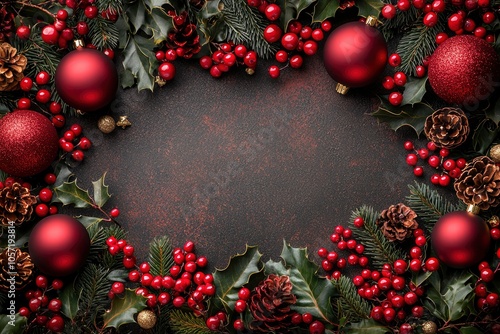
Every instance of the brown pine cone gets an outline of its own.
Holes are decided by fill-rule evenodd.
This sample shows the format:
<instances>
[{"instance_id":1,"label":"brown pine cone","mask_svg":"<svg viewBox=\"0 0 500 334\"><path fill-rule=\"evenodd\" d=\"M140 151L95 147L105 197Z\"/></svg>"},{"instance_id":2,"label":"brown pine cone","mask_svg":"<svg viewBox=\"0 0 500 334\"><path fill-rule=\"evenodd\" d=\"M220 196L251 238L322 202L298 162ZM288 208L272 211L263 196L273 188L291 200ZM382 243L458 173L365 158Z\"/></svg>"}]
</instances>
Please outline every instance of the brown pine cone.
<instances>
[{"instance_id":1,"label":"brown pine cone","mask_svg":"<svg viewBox=\"0 0 500 334\"><path fill-rule=\"evenodd\" d=\"M181 55L183 58L188 59L199 52L201 49L200 40L199 36L197 32L196 25L191 23L188 16L188 12L182 12L181 14L173 16L173 26L172 30L168 33L166 42L166 46L175 50L181 47L182 51Z\"/></svg>"},{"instance_id":2,"label":"brown pine cone","mask_svg":"<svg viewBox=\"0 0 500 334\"><path fill-rule=\"evenodd\" d=\"M255 288L250 298L249 309L254 318L250 326L252 330L266 332L287 333L291 324L291 319L293 312L290 307L296 303L296 297L292 292L293 286L288 276L280 276L271 274Z\"/></svg>"},{"instance_id":3,"label":"brown pine cone","mask_svg":"<svg viewBox=\"0 0 500 334\"><path fill-rule=\"evenodd\" d=\"M413 230L418 229L418 224L416 220L417 215L413 210L402 203L391 205L387 210L383 210L376 222L377 226L379 226L386 238L391 241L396 241L394 240L402 241L406 238L411 237Z\"/></svg>"},{"instance_id":4,"label":"brown pine cone","mask_svg":"<svg viewBox=\"0 0 500 334\"><path fill-rule=\"evenodd\" d=\"M14 13L7 11L5 6L0 8L0 42L3 42L8 40L15 30L15 23L14 21L15 17Z\"/></svg>"},{"instance_id":5,"label":"brown pine cone","mask_svg":"<svg viewBox=\"0 0 500 334\"><path fill-rule=\"evenodd\" d=\"M469 123L465 114L461 109L446 107L436 111L425 119L424 130L426 137L437 145L444 148L450 149L458 147L465 142L470 131Z\"/></svg>"},{"instance_id":6,"label":"brown pine cone","mask_svg":"<svg viewBox=\"0 0 500 334\"><path fill-rule=\"evenodd\" d=\"M482 210L486 210L492 207L496 207L500 202L500 168L488 156L481 156L474 159L466 165L461 174L460 177L455 180L454 187L457 197L465 203L470 205L472 204L477 206Z\"/></svg>"},{"instance_id":7,"label":"brown pine cone","mask_svg":"<svg viewBox=\"0 0 500 334\"><path fill-rule=\"evenodd\" d=\"M0 91L10 91L18 89L19 83L24 76L23 72L27 64L27 58L21 54L17 54L17 50L8 43L4 42L5 43L0 43Z\"/></svg>"},{"instance_id":8,"label":"brown pine cone","mask_svg":"<svg viewBox=\"0 0 500 334\"><path fill-rule=\"evenodd\" d=\"M22 185L16 182L12 186L3 188L0 192L0 222L1 226L5 227L9 226L9 221L13 221L15 225L20 225L25 221L29 221L34 210L34 206L37 202L36 197L31 194L29 189L21 186Z\"/></svg>"},{"instance_id":9,"label":"brown pine cone","mask_svg":"<svg viewBox=\"0 0 500 334\"><path fill-rule=\"evenodd\" d=\"M30 255L26 252L22 252L19 248L5 248L1 254L0 252L0 290L5 292L11 290L11 284L14 283L15 289L20 290L28 284L30 283L33 277L34 264L32 263Z\"/></svg>"}]
</instances>

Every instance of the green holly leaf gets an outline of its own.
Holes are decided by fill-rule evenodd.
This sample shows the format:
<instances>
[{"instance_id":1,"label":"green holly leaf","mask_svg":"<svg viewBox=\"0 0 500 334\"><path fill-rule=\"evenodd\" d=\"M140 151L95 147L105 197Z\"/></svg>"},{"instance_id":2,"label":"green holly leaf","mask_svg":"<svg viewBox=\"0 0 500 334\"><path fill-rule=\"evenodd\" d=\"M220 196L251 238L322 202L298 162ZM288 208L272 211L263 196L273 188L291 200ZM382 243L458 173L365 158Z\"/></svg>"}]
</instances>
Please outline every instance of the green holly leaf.
<instances>
[{"instance_id":1,"label":"green holly leaf","mask_svg":"<svg viewBox=\"0 0 500 334\"><path fill-rule=\"evenodd\" d=\"M111 196L108 190L109 186L105 185L105 181L106 173L104 173L102 177L98 180L92 182L93 186L94 194L94 201L101 209L110 198Z\"/></svg>"},{"instance_id":2,"label":"green holly leaf","mask_svg":"<svg viewBox=\"0 0 500 334\"><path fill-rule=\"evenodd\" d=\"M260 261L262 255L255 246L246 246L245 252L231 257L227 266L223 269L217 269L213 276L216 289L216 295L209 307L213 310L220 310L224 306L232 309L236 300L238 300L238 293L239 289L249 282L251 276L262 271L262 264Z\"/></svg>"},{"instance_id":3,"label":"green holly leaf","mask_svg":"<svg viewBox=\"0 0 500 334\"><path fill-rule=\"evenodd\" d=\"M350 323L345 327L343 328L342 333L349 334L379 334L392 333L389 327L384 326L372 319L365 319L355 323Z\"/></svg>"},{"instance_id":4,"label":"green holly leaf","mask_svg":"<svg viewBox=\"0 0 500 334\"><path fill-rule=\"evenodd\" d=\"M307 249L303 248L293 248L285 242L282 250L281 257L284 261L286 266L290 271L290 279L293 285L292 291L297 297L297 303L292 308L296 311L302 314L307 312L326 323L331 323L332 319L335 317L330 299L333 295L335 291L335 287L330 280L318 276L317 273L319 267L308 259Z\"/></svg>"},{"instance_id":5,"label":"green holly leaf","mask_svg":"<svg viewBox=\"0 0 500 334\"><path fill-rule=\"evenodd\" d=\"M282 13L280 19L281 24L282 22L282 27L284 31L286 30L290 21L298 18L301 12L317 0L277 0L275 4L278 4L282 10Z\"/></svg>"},{"instance_id":6,"label":"green holly leaf","mask_svg":"<svg viewBox=\"0 0 500 334\"><path fill-rule=\"evenodd\" d=\"M147 16L146 17L147 10L145 2L142 0L137 0L128 5L124 17L128 25L130 30L134 35L146 24L146 20Z\"/></svg>"},{"instance_id":7,"label":"green holly leaf","mask_svg":"<svg viewBox=\"0 0 500 334\"><path fill-rule=\"evenodd\" d=\"M334 17L336 12L340 6L340 1L338 0L318 0L315 5L314 7L313 18L313 22L321 22L329 18Z\"/></svg>"},{"instance_id":8,"label":"green holly leaf","mask_svg":"<svg viewBox=\"0 0 500 334\"><path fill-rule=\"evenodd\" d=\"M126 282L128 277L129 270L123 269L117 269L110 272L107 277L108 280L114 282L116 281L121 282Z\"/></svg>"},{"instance_id":9,"label":"green holly leaf","mask_svg":"<svg viewBox=\"0 0 500 334\"><path fill-rule=\"evenodd\" d=\"M482 120L476 128L473 133L472 139L474 150L481 154L485 155L491 145L494 141L496 137L500 130L500 128L495 122L488 118Z\"/></svg>"},{"instance_id":10,"label":"green holly leaf","mask_svg":"<svg viewBox=\"0 0 500 334\"><path fill-rule=\"evenodd\" d=\"M79 216L75 218L87 229L89 229L95 225L99 224L103 219L98 217L83 216Z\"/></svg>"},{"instance_id":11,"label":"green holly leaf","mask_svg":"<svg viewBox=\"0 0 500 334\"><path fill-rule=\"evenodd\" d=\"M427 75L425 78L417 78L411 77L406 84L405 89L403 94L403 98L402 105L409 105L413 106L414 104L422 102L422 99L426 92L426 85L427 79Z\"/></svg>"},{"instance_id":12,"label":"green holly leaf","mask_svg":"<svg viewBox=\"0 0 500 334\"><path fill-rule=\"evenodd\" d=\"M496 100L492 101L488 108L485 111L486 117L490 119L498 125L500 124L500 95Z\"/></svg>"},{"instance_id":13,"label":"green holly leaf","mask_svg":"<svg viewBox=\"0 0 500 334\"><path fill-rule=\"evenodd\" d=\"M405 105L398 107L391 106L386 98L380 98L381 102L379 109L371 114L371 115L375 117L380 121L386 123L395 131L404 126L410 126L416 133L419 136L423 130L426 118L435 111L430 106L423 103L417 103L412 106L410 105Z\"/></svg>"},{"instance_id":14,"label":"green holly leaf","mask_svg":"<svg viewBox=\"0 0 500 334\"><path fill-rule=\"evenodd\" d=\"M484 332L475 327L469 326L465 327L463 327L459 328L459 333L462 334L483 334Z\"/></svg>"},{"instance_id":15,"label":"green holly leaf","mask_svg":"<svg viewBox=\"0 0 500 334\"><path fill-rule=\"evenodd\" d=\"M124 56L123 65L126 71L130 71L137 81L138 90L148 89L153 91L154 87L154 73L156 66L156 62L152 50L156 47L152 38L148 39L138 35L131 35L123 52Z\"/></svg>"},{"instance_id":16,"label":"green holly leaf","mask_svg":"<svg viewBox=\"0 0 500 334\"><path fill-rule=\"evenodd\" d=\"M55 184L54 182L54 187L57 187L61 185L65 182L69 180L70 176L72 176L73 175L66 164L60 163L55 168L55 174L57 175L56 180Z\"/></svg>"},{"instance_id":17,"label":"green holly leaf","mask_svg":"<svg viewBox=\"0 0 500 334\"><path fill-rule=\"evenodd\" d=\"M167 35L169 31L173 25L172 21L172 17L168 16L164 9L160 7L155 7L151 9L150 15L147 16L147 25L150 29L153 40L155 45L157 45L161 43L167 39Z\"/></svg>"},{"instance_id":18,"label":"green holly leaf","mask_svg":"<svg viewBox=\"0 0 500 334\"><path fill-rule=\"evenodd\" d=\"M64 205L68 205L73 204L75 208L87 208L92 206L93 202L89 195L88 191L81 188L77 185L77 178L70 182L65 182L61 185L53 189L56 195L56 199Z\"/></svg>"},{"instance_id":19,"label":"green holly leaf","mask_svg":"<svg viewBox=\"0 0 500 334\"><path fill-rule=\"evenodd\" d=\"M62 303L61 313L70 319L73 320L76 316L79 309L79 302L81 294L81 289L78 293L72 284L69 284L64 287L59 296Z\"/></svg>"},{"instance_id":20,"label":"green holly leaf","mask_svg":"<svg viewBox=\"0 0 500 334\"><path fill-rule=\"evenodd\" d=\"M124 324L135 323L134 315L143 310L146 306L146 299L142 296L137 295L134 290L130 289L126 289L122 298L115 297L111 304L111 309L105 313L103 317L104 323L104 328L112 327L117 328Z\"/></svg>"},{"instance_id":21,"label":"green holly leaf","mask_svg":"<svg viewBox=\"0 0 500 334\"><path fill-rule=\"evenodd\" d=\"M384 4L384 2L379 0L356 0L356 6L359 10L358 15L361 16L366 17L370 16L370 15L375 17L378 18L382 8Z\"/></svg>"},{"instance_id":22,"label":"green holly leaf","mask_svg":"<svg viewBox=\"0 0 500 334\"><path fill-rule=\"evenodd\" d=\"M0 334L19 334L24 332L24 329L27 323L27 318L21 316L17 314L11 315L4 314L0 314L0 327L1 329Z\"/></svg>"}]
</instances>

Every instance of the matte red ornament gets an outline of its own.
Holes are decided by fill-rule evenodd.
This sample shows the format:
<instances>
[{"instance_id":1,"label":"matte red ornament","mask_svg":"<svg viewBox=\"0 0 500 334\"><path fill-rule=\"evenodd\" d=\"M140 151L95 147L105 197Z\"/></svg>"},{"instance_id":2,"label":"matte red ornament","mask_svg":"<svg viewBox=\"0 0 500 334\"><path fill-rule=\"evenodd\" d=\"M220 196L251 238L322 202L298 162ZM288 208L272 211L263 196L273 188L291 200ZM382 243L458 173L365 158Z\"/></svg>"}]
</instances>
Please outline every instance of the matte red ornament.
<instances>
[{"instance_id":1,"label":"matte red ornament","mask_svg":"<svg viewBox=\"0 0 500 334\"><path fill-rule=\"evenodd\" d=\"M340 84L337 87L337 92L345 95L348 87L361 87L373 83L382 72L386 65L388 55L386 42L381 34L377 29L369 24L376 24L376 18L370 19L369 17L366 24L358 21L345 24L335 29L330 35L325 43L324 52L324 64L327 71L332 78Z\"/></svg>"},{"instance_id":2,"label":"matte red ornament","mask_svg":"<svg viewBox=\"0 0 500 334\"><path fill-rule=\"evenodd\" d=\"M83 112L90 112L98 110L106 106L114 99L118 85L118 76L117 71L112 61L103 53L93 49L79 48L64 56L56 70L55 79L55 83L57 91L61 98L70 106Z\"/></svg>"},{"instance_id":3,"label":"matte red ornament","mask_svg":"<svg viewBox=\"0 0 500 334\"><path fill-rule=\"evenodd\" d=\"M0 121L0 170L13 176L26 177L35 175L47 169L56 158L58 151L58 137L56 129L48 118L35 111L25 110L17 110L5 115Z\"/></svg>"},{"instance_id":4,"label":"matte red ornament","mask_svg":"<svg viewBox=\"0 0 500 334\"><path fill-rule=\"evenodd\" d=\"M90 238L86 229L79 221L70 216L62 214L56 214L45 218L35 225L31 233L29 240L29 252L35 267L45 274L50 276L59 277L66 276L74 273L84 264L90 249Z\"/></svg>"},{"instance_id":5,"label":"matte red ornament","mask_svg":"<svg viewBox=\"0 0 500 334\"><path fill-rule=\"evenodd\" d=\"M447 265L454 268L467 268L479 262L486 256L490 243L489 227L485 221L475 214L463 211L458 211L444 214L436 223L431 234L432 246L438 258Z\"/></svg>"},{"instance_id":6,"label":"matte red ornament","mask_svg":"<svg viewBox=\"0 0 500 334\"><path fill-rule=\"evenodd\" d=\"M435 93L446 102L462 105L469 110L476 109L480 101L488 98L498 85L500 78L500 58L491 45L485 41L472 35L458 35L448 39L439 46L432 55L429 62L428 71L428 76L430 84Z\"/></svg>"}]
</instances>

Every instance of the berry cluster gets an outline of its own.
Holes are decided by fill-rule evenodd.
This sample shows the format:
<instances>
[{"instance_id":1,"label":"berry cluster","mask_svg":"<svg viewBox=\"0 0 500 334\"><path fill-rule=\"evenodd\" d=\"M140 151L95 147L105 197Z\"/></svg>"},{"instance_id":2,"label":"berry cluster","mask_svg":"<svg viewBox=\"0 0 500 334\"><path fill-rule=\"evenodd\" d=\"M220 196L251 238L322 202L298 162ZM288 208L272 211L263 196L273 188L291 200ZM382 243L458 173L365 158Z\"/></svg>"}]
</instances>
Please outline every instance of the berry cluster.
<instances>
[{"instance_id":1,"label":"berry cluster","mask_svg":"<svg viewBox=\"0 0 500 334\"><path fill-rule=\"evenodd\" d=\"M500 263L493 269L488 262L484 261L478 265L479 277L478 282L477 280L475 289L476 301L477 308L483 311L489 311L500 306L499 295L496 293L488 290L487 284L493 282L496 274L500 271ZM496 254L499 259L500 257L500 248L498 248ZM494 239L493 234L491 239L498 240L498 238Z\"/></svg>"},{"instance_id":2,"label":"berry cluster","mask_svg":"<svg viewBox=\"0 0 500 334\"><path fill-rule=\"evenodd\" d=\"M458 178L461 174L462 169L466 166L467 161L463 158L453 159L448 157L450 153L448 149L444 148L439 149L434 142L428 142L426 146L427 147L416 149L412 141L408 141L403 144L406 151L413 152L406 155L406 162L408 165L413 167L413 172L415 176L420 177L424 175L424 166L418 165L419 159L426 161L429 166L436 170L436 172L432 174L430 180L432 184L444 187L449 186L452 180Z\"/></svg>"},{"instance_id":3,"label":"berry cluster","mask_svg":"<svg viewBox=\"0 0 500 334\"><path fill-rule=\"evenodd\" d=\"M209 56L204 56L200 58L199 63L202 68L209 71L211 76L215 78L221 77L224 72L227 72L236 65L245 65L247 74L253 74L257 65L258 56L256 52L252 50L248 50L247 47L242 44L234 45L234 43L225 43L218 45L218 49Z\"/></svg>"},{"instance_id":4,"label":"berry cluster","mask_svg":"<svg viewBox=\"0 0 500 334\"><path fill-rule=\"evenodd\" d=\"M82 127L78 124L72 124L69 129L64 132L62 136L59 140L59 145L62 151L67 154L71 153L71 158L75 161L79 162L83 161L85 156L83 151L90 149L92 145L91 141L86 137L82 135Z\"/></svg>"},{"instance_id":5,"label":"berry cluster","mask_svg":"<svg viewBox=\"0 0 500 334\"><path fill-rule=\"evenodd\" d=\"M56 296L56 292L62 289L64 283L59 279L54 279L51 283L45 275L39 275L35 278L36 290L29 290L25 293L25 297L28 301L28 306L21 307L18 312L20 316L23 316L29 319L28 323L28 327L35 326L45 327L49 331L57 333L62 332L65 323L60 311L63 305L62 301Z\"/></svg>"},{"instance_id":6,"label":"berry cluster","mask_svg":"<svg viewBox=\"0 0 500 334\"><path fill-rule=\"evenodd\" d=\"M320 28L313 29L309 26L303 25L297 20L292 20L289 24L284 34L279 26L273 23L267 26L264 30L263 34L265 40L270 43L275 43L280 42L281 49L275 53L275 59L280 63L295 69L301 68L303 64L303 58L302 54L309 56L315 55L318 50L318 43L324 39L324 32L330 31L332 27L331 21L323 21ZM269 75L273 78L279 78L282 68L276 65L271 65L268 69ZM267 5L269 7L274 5Z\"/></svg>"}]
</instances>

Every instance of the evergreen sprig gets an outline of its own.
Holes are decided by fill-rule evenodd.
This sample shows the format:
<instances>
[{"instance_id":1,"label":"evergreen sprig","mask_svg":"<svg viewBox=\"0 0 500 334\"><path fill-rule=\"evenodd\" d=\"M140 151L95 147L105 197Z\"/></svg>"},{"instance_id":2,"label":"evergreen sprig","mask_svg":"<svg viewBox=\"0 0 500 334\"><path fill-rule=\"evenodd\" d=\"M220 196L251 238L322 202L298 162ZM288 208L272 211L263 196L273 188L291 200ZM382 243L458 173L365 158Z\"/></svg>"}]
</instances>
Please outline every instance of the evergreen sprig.
<instances>
[{"instance_id":1,"label":"evergreen sprig","mask_svg":"<svg viewBox=\"0 0 500 334\"><path fill-rule=\"evenodd\" d=\"M389 20L384 20L384 22L380 29L386 41L390 41L391 40L403 31L407 31L421 16L421 12L414 7L412 5L409 10L405 11L399 11L397 15L393 18Z\"/></svg>"},{"instance_id":2,"label":"evergreen sprig","mask_svg":"<svg viewBox=\"0 0 500 334\"><path fill-rule=\"evenodd\" d=\"M410 193L406 198L406 201L410 207L414 210L418 217L418 219L425 223L423 225L430 233L436 221L443 215L450 212L465 210L467 206L461 202L453 203L447 200L436 191L431 189L428 185L415 182L415 185L409 185Z\"/></svg>"},{"instance_id":3,"label":"evergreen sprig","mask_svg":"<svg viewBox=\"0 0 500 334\"><path fill-rule=\"evenodd\" d=\"M172 247L169 239L166 235L162 237L156 238L150 243L149 261L150 265L150 271L153 276L163 276L167 275L169 270L172 266L174 264L172 254Z\"/></svg>"},{"instance_id":4,"label":"evergreen sprig","mask_svg":"<svg viewBox=\"0 0 500 334\"><path fill-rule=\"evenodd\" d=\"M173 308L169 305L159 306L159 311L156 324L152 331L153 334L158 334L171 333L170 326L170 315L169 315Z\"/></svg>"},{"instance_id":5,"label":"evergreen sprig","mask_svg":"<svg viewBox=\"0 0 500 334\"><path fill-rule=\"evenodd\" d=\"M209 334L213 333L207 327L203 318L197 317L192 313L184 312L180 310L173 310L170 314L170 321L171 327L174 333L181 334Z\"/></svg>"},{"instance_id":6,"label":"evergreen sprig","mask_svg":"<svg viewBox=\"0 0 500 334\"><path fill-rule=\"evenodd\" d=\"M100 16L88 21L89 31L88 36L90 37L91 43L100 49L105 48L115 49L118 45L119 39L120 38L118 29L114 23Z\"/></svg>"},{"instance_id":7,"label":"evergreen sprig","mask_svg":"<svg viewBox=\"0 0 500 334\"><path fill-rule=\"evenodd\" d=\"M358 294L357 289L350 278L346 276L342 276L337 280L333 280L334 284L336 285L339 296L337 304L338 313L347 318L349 322L356 322L365 319L369 318L370 312L370 307L369 303Z\"/></svg>"},{"instance_id":8,"label":"evergreen sprig","mask_svg":"<svg viewBox=\"0 0 500 334\"><path fill-rule=\"evenodd\" d=\"M380 267L387 263L392 263L398 259L405 258L405 254L398 245L390 241L385 237L380 229L376 224L377 218L379 217L379 213L375 212L373 208L366 206L362 206L362 207L354 211L351 218L351 221L358 217L362 217L364 221L364 228L354 228L353 233L356 239L362 243L365 247L365 253L370 255L371 263L376 267Z\"/></svg>"}]
</instances>

